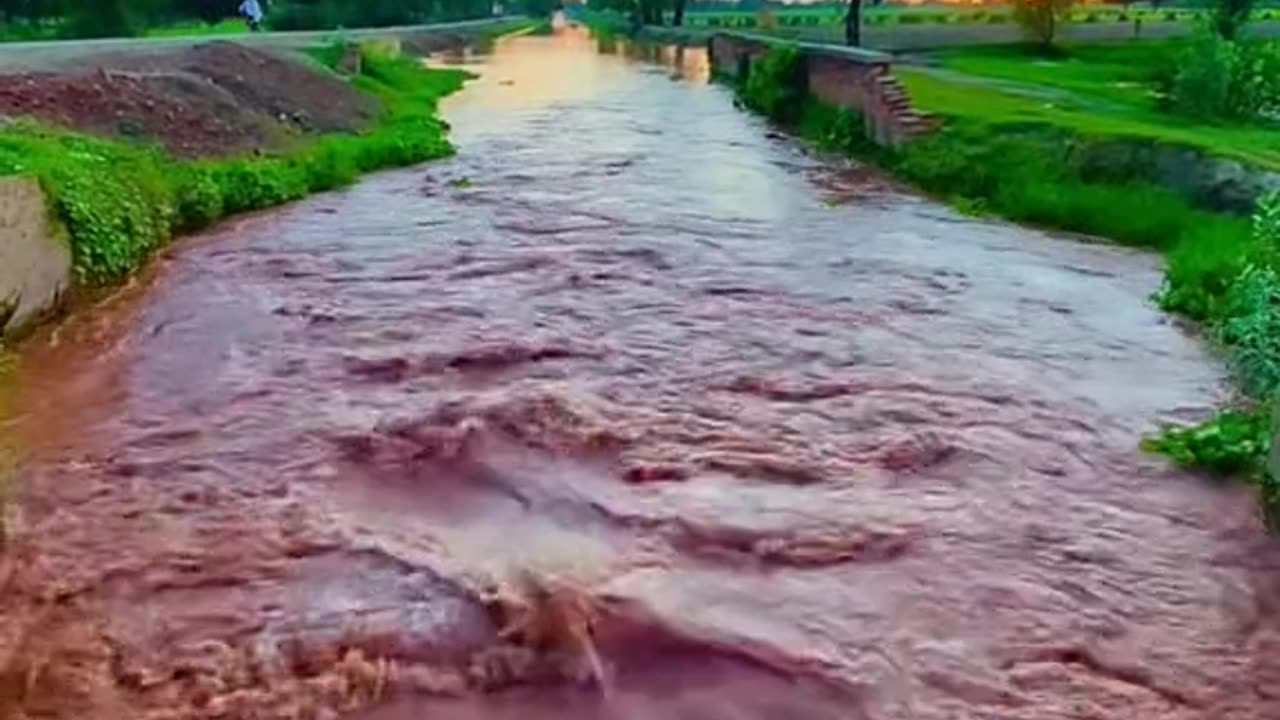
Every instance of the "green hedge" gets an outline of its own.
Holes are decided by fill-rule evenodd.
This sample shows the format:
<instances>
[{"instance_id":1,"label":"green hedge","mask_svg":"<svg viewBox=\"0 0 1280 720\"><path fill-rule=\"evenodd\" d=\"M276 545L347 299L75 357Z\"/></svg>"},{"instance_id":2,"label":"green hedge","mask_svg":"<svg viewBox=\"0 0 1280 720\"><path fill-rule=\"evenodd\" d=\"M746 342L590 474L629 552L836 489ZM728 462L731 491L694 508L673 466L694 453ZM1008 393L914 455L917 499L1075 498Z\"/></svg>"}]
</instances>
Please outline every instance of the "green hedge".
<instances>
[{"instance_id":1,"label":"green hedge","mask_svg":"<svg viewBox=\"0 0 1280 720\"><path fill-rule=\"evenodd\" d=\"M466 74L453 70L429 70L408 59L371 55L363 59L363 75L354 81L363 89L377 95L387 107L381 120L367 132L331 135L306 142L290 151L271 156L184 162L154 147L96 138L25 122L12 125L0 132L0 174L31 174L40 180L57 218L66 228L71 239L77 278L83 284L105 284L120 280L142 264L178 232L200 229L230 214L269 207L351 183L359 173L381 168L404 166L447 155L453 151L446 137L447 126L436 117L437 99L461 87Z\"/></svg>"}]
</instances>

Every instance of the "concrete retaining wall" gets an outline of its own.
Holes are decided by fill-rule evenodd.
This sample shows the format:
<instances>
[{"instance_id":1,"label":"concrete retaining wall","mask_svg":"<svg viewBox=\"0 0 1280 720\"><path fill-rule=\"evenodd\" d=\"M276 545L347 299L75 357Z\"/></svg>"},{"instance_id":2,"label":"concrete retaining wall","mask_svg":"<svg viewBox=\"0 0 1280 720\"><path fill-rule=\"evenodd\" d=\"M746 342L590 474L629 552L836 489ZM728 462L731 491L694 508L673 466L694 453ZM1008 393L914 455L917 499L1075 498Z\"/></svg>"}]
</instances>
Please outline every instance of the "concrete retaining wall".
<instances>
[{"instance_id":1,"label":"concrete retaining wall","mask_svg":"<svg viewBox=\"0 0 1280 720\"><path fill-rule=\"evenodd\" d=\"M26 177L0 178L0 337L18 332L45 313L55 308L65 291L70 287L72 274L72 257L69 245L48 219L45 197L37 182Z\"/></svg>"},{"instance_id":2,"label":"concrete retaining wall","mask_svg":"<svg viewBox=\"0 0 1280 720\"><path fill-rule=\"evenodd\" d=\"M891 58L886 54L854 48L803 43L789 43L799 50L804 59L809 93L825 103L859 112L865 117L867 136L882 145L897 145L937 126L933 118L912 108L909 97L891 73ZM742 80L752 64L760 59L772 47L782 43L777 39L738 33L717 33L710 40L711 65L717 75Z\"/></svg>"}]
</instances>

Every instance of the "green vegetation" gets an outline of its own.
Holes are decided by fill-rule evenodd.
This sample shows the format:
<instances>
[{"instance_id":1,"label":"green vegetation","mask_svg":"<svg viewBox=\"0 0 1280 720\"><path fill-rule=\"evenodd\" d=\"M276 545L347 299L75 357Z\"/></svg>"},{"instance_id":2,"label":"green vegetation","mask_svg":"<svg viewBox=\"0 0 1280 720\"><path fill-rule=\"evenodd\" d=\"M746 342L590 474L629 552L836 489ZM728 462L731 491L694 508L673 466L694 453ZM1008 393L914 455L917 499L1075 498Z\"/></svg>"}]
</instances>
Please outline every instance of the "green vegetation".
<instances>
[{"instance_id":1,"label":"green vegetation","mask_svg":"<svg viewBox=\"0 0 1280 720\"><path fill-rule=\"evenodd\" d=\"M1028 38L1046 49L1053 46L1060 27L1071 20L1071 9L1076 0L1014 0L1012 15L1014 19L1022 28Z\"/></svg>"},{"instance_id":2,"label":"green vegetation","mask_svg":"<svg viewBox=\"0 0 1280 720\"><path fill-rule=\"evenodd\" d=\"M1157 184L1150 148L1180 144L1280 168L1280 133L1262 128L1196 125L1161 112L1159 101L1140 89L1147 70L1135 69L1134 57L1176 57L1176 46L1154 44L1071 49L1038 86L1031 83L1039 60L1011 49L970 49L937 54L941 68L908 72L907 84L917 104L946 117L941 130L896 149L871 147L861 134L861 120L855 114L821 106L808 97L795 48L775 47L738 80L742 102L830 149L862 155L969 212L989 213L1028 223L1098 236L1164 253L1167 260L1166 282L1158 298L1162 307L1201 322L1225 352L1243 391L1242 403L1198 427L1168 430L1145 445L1182 463L1222 473L1244 475L1258 482L1271 517L1280 523L1280 481L1267 473L1264 460L1271 447L1272 408L1280 397L1280 197L1264 201L1253 219L1209 211L1175 190Z\"/></svg>"},{"instance_id":3,"label":"green vegetation","mask_svg":"<svg viewBox=\"0 0 1280 720\"><path fill-rule=\"evenodd\" d=\"M267 19L268 26L277 30L318 30L345 27L378 27L450 21L487 17L492 14L492 0L278 0L270 9ZM530 0L511 3L517 11L535 3Z\"/></svg>"},{"instance_id":4,"label":"green vegetation","mask_svg":"<svg viewBox=\"0 0 1280 720\"><path fill-rule=\"evenodd\" d=\"M780 46L767 54L752 66L742 88L741 97L747 106L778 122L791 123L797 120L797 114L808 95L805 69L801 55L794 47Z\"/></svg>"},{"instance_id":5,"label":"green vegetation","mask_svg":"<svg viewBox=\"0 0 1280 720\"><path fill-rule=\"evenodd\" d=\"M98 285L115 281L138 267L177 232L198 229L232 213L272 206L352 182L359 173L386 167L403 166L450 154L445 124L436 117L437 99L461 87L466 74L453 70L428 70L412 60L366 51L361 74L353 82L382 99L386 109L380 123L364 133L327 135L273 156L182 162L155 148L100 139L23 122L0 131L0 174L29 174L38 178L50 198L55 215L65 226L71 238L78 280Z\"/></svg>"},{"instance_id":6,"label":"green vegetation","mask_svg":"<svg viewBox=\"0 0 1280 720\"><path fill-rule=\"evenodd\" d=\"M1198 32L1171 67L1169 93L1172 107L1185 116L1210 120L1223 120L1247 123L1263 123L1280 119L1280 42L1248 42L1227 39L1206 29Z\"/></svg>"},{"instance_id":7,"label":"green vegetation","mask_svg":"<svg viewBox=\"0 0 1280 720\"><path fill-rule=\"evenodd\" d=\"M241 0L0 0L0 40L30 40L130 36L220 35L247 32L246 23L235 15ZM487 0L260 0L267 13L267 27L279 30L319 30L444 22L492 17L492 3ZM546 15L554 0L518 0L507 5L511 11Z\"/></svg>"},{"instance_id":8,"label":"green vegetation","mask_svg":"<svg viewBox=\"0 0 1280 720\"><path fill-rule=\"evenodd\" d=\"M1254 0L1211 0L1211 21L1214 32L1222 38L1229 41L1237 38L1249 21L1253 12Z\"/></svg>"},{"instance_id":9,"label":"green vegetation","mask_svg":"<svg viewBox=\"0 0 1280 720\"><path fill-rule=\"evenodd\" d=\"M1205 234L1226 238L1247 237L1248 223L1195 208L1174 191L1152 184L1139 173L1123 169L1104 178L1092 171L1090 157L1103 149L1086 139L1049 129L1026 128L1020 130L960 120L927 137L910 144L886 159L894 170L930 192L959 201L967 207L980 209L1019 221L1106 237L1125 244L1166 250Z\"/></svg>"},{"instance_id":10,"label":"green vegetation","mask_svg":"<svg viewBox=\"0 0 1280 720\"><path fill-rule=\"evenodd\" d=\"M1165 453L1183 466L1205 468L1218 475L1242 475L1259 483L1270 523L1280 528L1280 476L1266 464L1280 421L1277 405L1280 401L1280 195L1272 195L1262 201L1253 221L1253 232L1248 242L1216 246L1182 247L1173 255L1162 303L1169 310L1189 312L1207 322L1213 337L1224 349L1244 395L1241 407L1225 410L1201 425L1188 428L1170 428L1146 444L1149 450Z\"/></svg>"},{"instance_id":11,"label":"green vegetation","mask_svg":"<svg viewBox=\"0 0 1280 720\"><path fill-rule=\"evenodd\" d=\"M846 10L845 4L833 4L772 7L766 11L693 9L686 13L685 24L690 26L733 29L763 27L762 18L768 18L779 27L792 29L835 28L842 24ZM884 4L863 9L864 23L869 26L903 25L912 26L935 24L970 25L1007 23L1013 21L1013 12L1007 7L936 6L922 8ZM1145 23L1172 22L1188 22L1204 16L1203 10L1180 8L1134 8L1127 10L1113 6L1080 6L1057 17L1062 22L1086 22L1090 23L1115 22L1132 23L1135 19ZM1260 19L1271 19L1272 10L1259 13Z\"/></svg>"},{"instance_id":12,"label":"green vegetation","mask_svg":"<svg viewBox=\"0 0 1280 720\"><path fill-rule=\"evenodd\" d=\"M1109 152L1108 145L1187 147L1280 170L1280 133L1265 123L1275 95L1266 66L1267 45L1259 42L1221 62L1224 39L1204 36L1191 42L1144 43L1068 48L1059 60L1045 61L1017 48L972 48L935 54L942 68L909 70L901 75L918 107L949 118L946 129L907 148L892 164L900 173L934 192L1013 219L1082 232L1163 251L1167 259L1165 286L1159 297L1162 307L1202 322L1224 350L1244 392L1241 404L1196 427L1169 429L1146 444L1149 449L1166 453L1178 463L1251 478L1258 482L1272 521L1280 521L1280 484L1264 467L1272 436L1272 411L1280 382L1280 210L1273 198L1253 223L1195 208L1185 197L1151 182L1155 174L1142 167L1144 160L1127 157L1100 170L1092 159ZM1236 124L1206 121L1204 115L1235 118ZM1219 111L1203 112L1215 97Z\"/></svg>"},{"instance_id":13,"label":"green vegetation","mask_svg":"<svg viewBox=\"0 0 1280 720\"><path fill-rule=\"evenodd\" d=\"M940 67L903 67L896 71L918 108L943 116L982 124L1051 127L1082 136L1134 139L1185 146L1271 168L1280 168L1280 133L1271 128L1243 125L1212 124L1169 112L1170 101L1161 88L1170 84L1174 66L1189 45L1183 41L1067 46L1057 59L1046 59L1024 47L979 47L942 51L931 54Z\"/></svg>"},{"instance_id":14,"label":"green vegetation","mask_svg":"<svg viewBox=\"0 0 1280 720\"><path fill-rule=\"evenodd\" d=\"M244 21L232 19L227 19L211 23L198 21L179 21L172 24L149 28L143 32L144 36L157 38L180 37L219 37L249 33L249 29Z\"/></svg>"}]
</instances>

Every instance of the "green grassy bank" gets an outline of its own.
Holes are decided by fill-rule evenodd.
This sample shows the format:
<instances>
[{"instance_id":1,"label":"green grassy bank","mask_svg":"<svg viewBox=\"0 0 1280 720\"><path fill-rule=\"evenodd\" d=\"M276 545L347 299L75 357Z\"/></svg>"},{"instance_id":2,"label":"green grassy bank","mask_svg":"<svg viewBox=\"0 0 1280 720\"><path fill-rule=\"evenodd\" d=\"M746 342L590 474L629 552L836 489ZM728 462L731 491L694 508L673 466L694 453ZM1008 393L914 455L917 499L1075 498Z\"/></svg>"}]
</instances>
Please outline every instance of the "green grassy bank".
<instances>
[{"instance_id":1,"label":"green grassy bank","mask_svg":"<svg viewBox=\"0 0 1280 720\"><path fill-rule=\"evenodd\" d=\"M293 147L272 155L184 162L153 146L96 138L26 122L8 125L0 133L0 175L26 174L37 178L48 196L53 217L64 226L71 241L77 282L88 286L113 283L133 271L178 233L197 230L231 214L269 207L351 183L362 173L383 168L405 166L451 154L446 125L437 116L437 100L461 87L466 77L461 71L429 69L410 59L366 51L360 75L352 82L381 100L385 109L378 123L363 132L299 140Z\"/></svg>"},{"instance_id":2,"label":"green grassy bank","mask_svg":"<svg viewBox=\"0 0 1280 720\"><path fill-rule=\"evenodd\" d=\"M1164 94L1187 44L1187 40L1114 43L1071 46L1047 57L1026 46L982 46L936 51L921 56L925 64L900 66L894 70L909 91L915 105L922 110L988 125L1039 125L1093 138L1117 137L1191 148L1271 169L1280 169L1280 133L1275 128L1207 122L1169 112Z\"/></svg>"},{"instance_id":3,"label":"green grassy bank","mask_svg":"<svg viewBox=\"0 0 1280 720\"><path fill-rule=\"evenodd\" d=\"M970 213L995 215L1043 227L1079 232L1161 252L1166 259L1166 282L1156 299L1164 309L1197 321L1222 350L1240 381L1240 402L1198 427L1170 429L1145 443L1148 449L1165 453L1181 464L1205 469L1217 475L1243 477L1259 484L1269 520L1280 520L1280 480L1267 472L1266 459L1271 441L1273 400L1280 391L1280 201L1264 202L1254 218L1211 212L1170 188L1154 183L1144 153L1128 151L1115 163L1116 148L1140 148L1165 142L1161 133L1113 133L1073 122L1058 122L1022 115L1007 117L995 106L961 93L966 81L956 81L957 99L925 107L946 116L941 130L898 148L878 148L864 139L862 118L849 111L826 107L809 96L804 85L803 59L797 49L783 45L774 48L737 83L742 102L827 149L868 159ZM1234 137L1230 128L1220 128L1220 137ZM1071 75L1057 75L1057 82L1071 82Z\"/></svg>"}]
</instances>

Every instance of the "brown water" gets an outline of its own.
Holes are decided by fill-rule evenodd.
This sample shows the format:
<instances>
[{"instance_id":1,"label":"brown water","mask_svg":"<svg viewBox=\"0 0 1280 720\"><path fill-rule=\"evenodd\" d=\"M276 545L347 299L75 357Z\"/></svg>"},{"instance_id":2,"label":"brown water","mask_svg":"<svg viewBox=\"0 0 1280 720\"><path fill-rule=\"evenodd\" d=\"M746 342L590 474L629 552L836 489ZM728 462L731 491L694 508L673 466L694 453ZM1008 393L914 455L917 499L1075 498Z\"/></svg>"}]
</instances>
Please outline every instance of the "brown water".
<instances>
[{"instance_id":1,"label":"brown water","mask_svg":"<svg viewBox=\"0 0 1280 720\"><path fill-rule=\"evenodd\" d=\"M132 287L28 344L21 355L19 412L8 428L23 444L21 542L0 574L11 574L0 653L0 711L82 718L266 717L453 718L783 719L1259 719L1280 717L1280 549L1260 531L1248 496L1167 469L1135 448L1157 421L1202 417L1222 393L1221 371L1200 346L1148 302L1161 274L1150 256L968 218L894 188L871 172L813 158L733 106L727 89L706 84L705 55L662 50L655 65L597 53L582 33L507 41L478 66L483 76L446 105L461 152L455 160L369 178L353 189L230 223L178 246ZM578 659L570 642L525 648L495 637L505 617L479 598L491 583L517 598L521 571L578 589L608 674L608 692L566 679Z\"/></svg>"}]
</instances>

